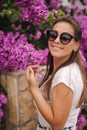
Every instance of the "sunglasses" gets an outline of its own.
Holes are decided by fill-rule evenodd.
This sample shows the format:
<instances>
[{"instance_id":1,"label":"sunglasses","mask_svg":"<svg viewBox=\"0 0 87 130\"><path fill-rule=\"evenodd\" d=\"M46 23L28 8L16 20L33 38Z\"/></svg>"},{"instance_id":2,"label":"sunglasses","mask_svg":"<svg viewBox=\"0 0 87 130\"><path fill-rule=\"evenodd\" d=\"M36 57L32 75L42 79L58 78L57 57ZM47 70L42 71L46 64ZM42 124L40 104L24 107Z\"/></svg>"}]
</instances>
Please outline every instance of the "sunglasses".
<instances>
[{"instance_id":1,"label":"sunglasses","mask_svg":"<svg viewBox=\"0 0 87 130\"><path fill-rule=\"evenodd\" d=\"M74 39L77 41L77 39L75 37L68 33L67 32L63 32L60 36L60 41L62 44L67 45L69 43L70 43L71 40ZM55 30L47 30L47 31L46 35L48 40L50 41L54 41L58 36L58 32Z\"/></svg>"}]
</instances>

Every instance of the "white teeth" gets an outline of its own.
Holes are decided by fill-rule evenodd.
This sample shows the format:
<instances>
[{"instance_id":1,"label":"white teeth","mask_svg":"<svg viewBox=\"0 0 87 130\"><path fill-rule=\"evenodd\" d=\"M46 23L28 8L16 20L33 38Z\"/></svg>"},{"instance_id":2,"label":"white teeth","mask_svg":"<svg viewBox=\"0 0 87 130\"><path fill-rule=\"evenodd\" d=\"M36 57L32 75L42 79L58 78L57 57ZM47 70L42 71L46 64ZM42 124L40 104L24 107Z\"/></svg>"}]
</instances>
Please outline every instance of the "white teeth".
<instances>
[{"instance_id":1,"label":"white teeth","mask_svg":"<svg viewBox=\"0 0 87 130\"><path fill-rule=\"evenodd\" d=\"M56 49L56 48L59 49L64 49L61 47L52 45L52 47Z\"/></svg>"},{"instance_id":2,"label":"white teeth","mask_svg":"<svg viewBox=\"0 0 87 130\"><path fill-rule=\"evenodd\" d=\"M63 48L56 46L52 45L53 50L56 51L60 51L62 48L63 50Z\"/></svg>"},{"instance_id":3,"label":"white teeth","mask_svg":"<svg viewBox=\"0 0 87 130\"><path fill-rule=\"evenodd\" d=\"M52 48L57 49L58 47L53 46L55 47Z\"/></svg>"},{"instance_id":4,"label":"white teeth","mask_svg":"<svg viewBox=\"0 0 87 130\"><path fill-rule=\"evenodd\" d=\"M54 48L58 48L60 47L54 46L52 47Z\"/></svg>"},{"instance_id":5,"label":"white teeth","mask_svg":"<svg viewBox=\"0 0 87 130\"><path fill-rule=\"evenodd\" d=\"M57 51L61 49L55 46L53 46L53 48L56 52Z\"/></svg>"}]
</instances>

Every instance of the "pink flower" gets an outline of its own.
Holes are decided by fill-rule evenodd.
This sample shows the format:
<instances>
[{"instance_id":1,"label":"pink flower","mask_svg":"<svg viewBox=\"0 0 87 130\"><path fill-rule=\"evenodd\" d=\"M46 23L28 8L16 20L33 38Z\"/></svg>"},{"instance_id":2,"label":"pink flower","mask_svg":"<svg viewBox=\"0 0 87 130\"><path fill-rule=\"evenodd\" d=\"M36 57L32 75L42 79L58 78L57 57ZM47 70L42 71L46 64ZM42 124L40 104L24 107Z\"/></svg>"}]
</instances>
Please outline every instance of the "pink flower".
<instances>
[{"instance_id":1,"label":"pink flower","mask_svg":"<svg viewBox=\"0 0 87 130\"><path fill-rule=\"evenodd\" d=\"M84 116L85 115L80 114L78 118L77 129L78 130L82 130L82 129L86 122L86 120Z\"/></svg>"},{"instance_id":2,"label":"pink flower","mask_svg":"<svg viewBox=\"0 0 87 130\"><path fill-rule=\"evenodd\" d=\"M0 95L0 102L2 102L4 104L8 103L7 102L7 98L2 92Z\"/></svg>"},{"instance_id":3,"label":"pink flower","mask_svg":"<svg viewBox=\"0 0 87 130\"><path fill-rule=\"evenodd\" d=\"M37 74L36 76L38 80L42 80L43 79L43 75L41 74Z\"/></svg>"},{"instance_id":4,"label":"pink flower","mask_svg":"<svg viewBox=\"0 0 87 130\"><path fill-rule=\"evenodd\" d=\"M41 36L41 32L39 31L37 31L34 37L35 40L38 40Z\"/></svg>"},{"instance_id":5,"label":"pink flower","mask_svg":"<svg viewBox=\"0 0 87 130\"><path fill-rule=\"evenodd\" d=\"M0 109L0 118L3 117L4 114L1 108Z\"/></svg>"}]
</instances>

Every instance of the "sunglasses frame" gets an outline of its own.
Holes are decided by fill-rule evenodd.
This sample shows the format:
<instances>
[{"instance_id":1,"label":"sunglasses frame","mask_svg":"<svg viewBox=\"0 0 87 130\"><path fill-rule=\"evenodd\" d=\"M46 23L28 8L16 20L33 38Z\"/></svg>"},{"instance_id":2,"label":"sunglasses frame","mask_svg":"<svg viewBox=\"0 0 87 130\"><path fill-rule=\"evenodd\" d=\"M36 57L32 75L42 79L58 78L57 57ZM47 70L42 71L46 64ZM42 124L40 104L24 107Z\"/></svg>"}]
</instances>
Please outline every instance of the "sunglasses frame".
<instances>
[{"instance_id":1,"label":"sunglasses frame","mask_svg":"<svg viewBox=\"0 0 87 130\"><path fill-rule=\"evenodd\" d=\"M77 41L77 39L73 36L70 34L66 32L64 32L59 36L60 38L60 42L65 45L69 44L73 38L74 39ZM58 32L55 30L50 30L52 29L48 30L47 31L46 35L48 40L51 41L55 41L55 40L58 36ZM64 35L64 34L69 36L70 38L67 42L63 42L62 36ZM50 39L50 36L52 35L50 35L52 32L55 33L54 38Z\"/></svg>"}]
</instances>

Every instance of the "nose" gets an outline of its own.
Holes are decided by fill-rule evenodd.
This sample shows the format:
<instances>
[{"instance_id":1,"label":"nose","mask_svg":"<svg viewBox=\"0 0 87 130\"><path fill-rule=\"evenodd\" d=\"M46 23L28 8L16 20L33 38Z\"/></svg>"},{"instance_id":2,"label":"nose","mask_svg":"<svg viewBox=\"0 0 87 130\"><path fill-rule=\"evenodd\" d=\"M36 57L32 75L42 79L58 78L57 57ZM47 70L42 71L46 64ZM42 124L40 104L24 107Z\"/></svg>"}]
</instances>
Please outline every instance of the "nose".
<instances>
[{"instance_id":1,"label":"nose","mask_svg":"<svg viewBox=\"0 0 87 130\"><path fill-rule=\"evenodd\" d=\"M60 37L58 35L57 38L53 41L56 43L60 43Z\"/></svg>"}]
</instances>

